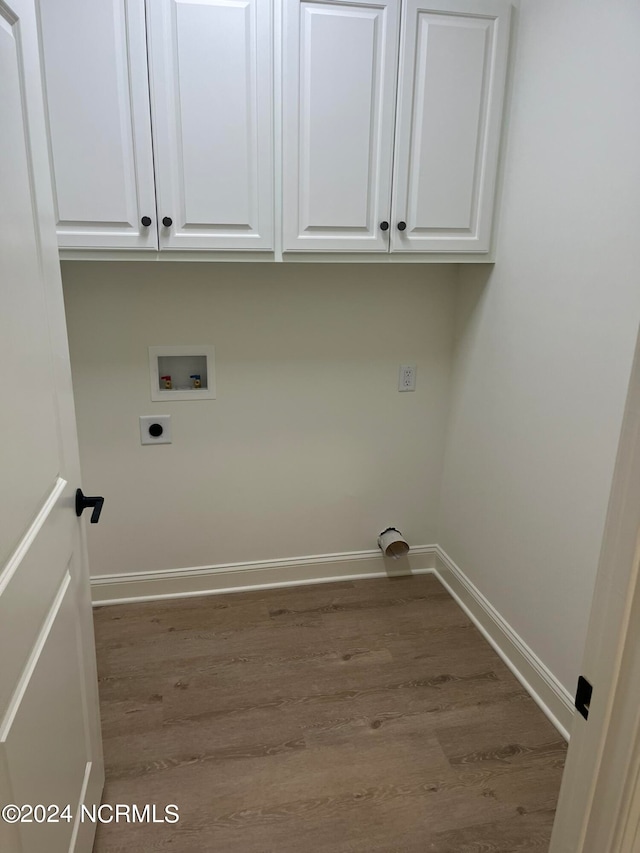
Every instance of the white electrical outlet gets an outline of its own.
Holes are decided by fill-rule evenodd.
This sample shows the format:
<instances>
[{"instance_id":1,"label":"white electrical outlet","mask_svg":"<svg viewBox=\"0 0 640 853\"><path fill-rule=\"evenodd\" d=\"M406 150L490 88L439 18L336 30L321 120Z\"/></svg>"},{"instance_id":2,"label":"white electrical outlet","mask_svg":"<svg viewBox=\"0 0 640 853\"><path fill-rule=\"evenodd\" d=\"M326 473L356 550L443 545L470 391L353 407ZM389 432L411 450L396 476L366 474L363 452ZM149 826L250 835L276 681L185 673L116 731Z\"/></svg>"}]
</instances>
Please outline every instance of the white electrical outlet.
<instances>
[{"instance_id":1,"label":"white electrical outlet","mask_svg":"<svg viewBox=\"0 0 640 853\"><path fill-rule=\"evenodd\" d=\"M140 437L142 445L157 444L172 444L171 425L171 415L156 415L154 416L140 416L139 420L140 426Z\"/></svg>"},{"instance_id":2,"label":"white electrical outlet","mask_svg":"<svg viewBox=\"0 0 640 853\"><path fill-rule=\"evenodd\" d=\"M398 389L401 392L415 391L416 383L416 365L400 365Z\"/></svg>"}]
</instances>

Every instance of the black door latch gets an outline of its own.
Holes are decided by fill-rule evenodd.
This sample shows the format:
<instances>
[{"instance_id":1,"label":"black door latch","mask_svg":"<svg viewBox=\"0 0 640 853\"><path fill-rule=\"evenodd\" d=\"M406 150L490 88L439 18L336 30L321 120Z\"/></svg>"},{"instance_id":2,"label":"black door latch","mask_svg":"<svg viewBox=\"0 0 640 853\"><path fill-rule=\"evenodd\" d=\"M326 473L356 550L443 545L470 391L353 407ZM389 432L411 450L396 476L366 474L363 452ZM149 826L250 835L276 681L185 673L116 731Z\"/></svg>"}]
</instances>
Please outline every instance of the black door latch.
<instances>
[{"instance_id":1,"label":"black door latch","mask_svg":"<svg viewBox=\"0 0 640 853\"><path fill-rule=\"evenodd\" d=\"M579 676L577 689L575 699L575 706L582 716L586 719L588 718L592 694L592 686L583 676Z\"/></svg>"}]
</instances>

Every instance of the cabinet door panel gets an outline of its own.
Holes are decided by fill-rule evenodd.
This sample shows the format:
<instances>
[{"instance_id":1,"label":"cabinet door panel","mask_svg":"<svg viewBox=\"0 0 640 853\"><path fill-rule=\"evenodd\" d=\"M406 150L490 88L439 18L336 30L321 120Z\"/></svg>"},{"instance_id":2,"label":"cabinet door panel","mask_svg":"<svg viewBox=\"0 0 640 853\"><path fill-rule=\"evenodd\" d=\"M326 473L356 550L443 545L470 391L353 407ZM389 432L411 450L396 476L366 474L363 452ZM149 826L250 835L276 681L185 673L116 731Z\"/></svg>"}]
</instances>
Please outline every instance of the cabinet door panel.
<instances>
[{"instance_id":1,"label":"cabinet door panel","mask_svg":"<svg viewBox=\"0 0 640 853\"><path fill-rule=\"evenodd\" d=\"M500 0L449 0L429 5L422 0L408 0L402 37L400 82L394 181L394 208L392 234L392 251L456 251L484 252L489 251L507 55L510 6ZM397 229L397 221L406 221L408 227L402 232Z\"/></svg>"},{"instance_id":2,"label":"cabinet door panel","mask_svg":"<svg viewBox=\"0 0 640 853\"><path fill-rule=\"evenodd\" d=\"M162 249L269 249L273 247L272 82L272 26L269 0L148 0L154 138L156 154L156 176L159 216L173 219L171 227L160 227L160 244Z\"/></svg>"},{"instance_id":3,"label":"cabinet door panel","mask_svg":"<svg viewBox=\"0 0 640 853\"><path fill-rule=\"evenodd\" d=\"M283 163L284 177L284 249L296 251L388 251L388 234L379 229L380 221L389 219L397 54L398 4L392 0L375 4L353 0L337 3L314 0L286 0L284 46Z\"/></svg>"},{"instance_id":4,"label":"cabinet door panel","mask_svg":"<svg viewBox=\"0 0 640 853\"><path fill-rule=\"evenodd\" d=\"M100 3L89 3L84 0L39 0L39 14L58 237L60 247L105 248L157 248L157 238L147 71L144 0L106 0ZM143 215L152 218L152 226L144 227L140 222Z\"/></svg>"}]
</instances>

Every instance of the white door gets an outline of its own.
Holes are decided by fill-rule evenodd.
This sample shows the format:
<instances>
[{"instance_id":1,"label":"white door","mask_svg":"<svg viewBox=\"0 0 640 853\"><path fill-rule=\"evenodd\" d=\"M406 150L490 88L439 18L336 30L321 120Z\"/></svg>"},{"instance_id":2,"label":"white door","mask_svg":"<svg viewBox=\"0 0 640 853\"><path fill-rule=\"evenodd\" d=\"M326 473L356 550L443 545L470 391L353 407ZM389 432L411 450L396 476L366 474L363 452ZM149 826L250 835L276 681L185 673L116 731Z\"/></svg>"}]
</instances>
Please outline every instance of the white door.
<instances>
[{"instance_id":1,"label":"white door","mask_svg":"<svg viewBox=\"0 0 640 853\"><path fill-rule=\"evenodd\" d=\"M149 51L160 240L160 249L273 249L273 124L272 17L270 0L148 0Z\"/></svg>"},{"instance_id":2,"label":"white door","mask_svg":"<svg viewBox=\"0 0 640 853\"><path fill-rule=\"evenodd\" d=\"M47 113L54 184L54 194L59 246L66 248L158 248L147 69L144 0L108 0L98 3L81 0L38 0L46 90Z\"/></svg>"},{"instance_id":3,"label":"white door","mask_svg":"<svg viewBox=\"0 0 640 853\"><path fill-rule=\"evenodd\" d=\"M283 243L284 251L388 251L399 16L399 0L332 2L328 0L285 0L283 43Z\"/></svg>"},{"instance_id":4,"label":"white door","mask_svg":"<svg viewBox=\"0 0 640 853\"><path fill-rule=\"evenodd\" d=\"M94 644L86 559L74 506L75 489L79 484L79 468L60 276L57 254L33 0L4 0L0 5L0 297L0 361L3 375L0 436L0 804L51 806L71 810L56 822L41 823L42 813L21 813L32 822L11 823L11 810L0 822L0 849L5 853L89 853L95 826L76 820L80 803L99 802L103 781ZM45 816L55 818L55 809L49 809Z\"/></svg>"},{"instance_id":5,"label":"white door","mask_svg":"<svg viewBox=\"0 0 640 853\"><path fill-rule=\"evenodd\" d=\"M640 848L640 471L640 336L637 343L619 444L581 672L594 688L586 718L575 716L549 853L636 853Z\"/></svg>"},{"instance_id":6,"label":"white door","mask_svg":"<svg viewBox=\"0 0 640 853\"><path fill-rule=\"evenodd\" d=\"M401 40L394 188L391 240L392 251L449 252L489 252L508 50L510 7L508 0L439 0L435 3L422 0L406 0Z\"/></svg>"}]
</instances>

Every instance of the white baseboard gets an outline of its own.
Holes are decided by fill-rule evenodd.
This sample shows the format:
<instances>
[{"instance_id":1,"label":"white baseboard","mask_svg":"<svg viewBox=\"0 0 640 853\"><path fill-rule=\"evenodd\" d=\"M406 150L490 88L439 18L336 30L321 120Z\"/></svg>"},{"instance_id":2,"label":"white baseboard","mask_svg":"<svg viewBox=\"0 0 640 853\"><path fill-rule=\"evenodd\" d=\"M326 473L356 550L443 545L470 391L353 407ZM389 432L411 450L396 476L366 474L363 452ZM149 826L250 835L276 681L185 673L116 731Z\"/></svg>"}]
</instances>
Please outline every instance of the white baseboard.
<instances>
[{"instance_id":1,"label":"white baseboard","mask_svg":"<svg viewBox=\"0 0 640 853\"><path fill-rule=\"evenodd\" d=\"M220 565L143 573L132 573L96 576L91 579L92 600L95 606L127 603L150 600L226 593L300 585L433 572L435 565L436 545L413 546L408 556L395 560L384 557L380 550L353 552Z\"/></svg>"},{"instance_id":2,"label":"white baseboard","mask_svg":"<svg viewBox=\"0 0 640 853\"><path fill-rule=\"evenodd\" d=\"M444 585L552 723L568 742L575 711L572 696L462 571L440 547L436 546L436 574Z\"/></svg>"},{"instance_id":3,"label":"white baseboard","mask_svg":"<svg viewBox=\"0 0 640 853\"><path fill-rule=\"evenodd\" d=\"M105 575L91 578L92 602L96 606L313 584L413 574L435 573L454 598L564 738L568 740L574 713L573 699L548 669L461 570L438 545L413 546L407 557L396 560L385 558L379 550L342 553L151 572Z\"/></svg>"}]
</instances>

